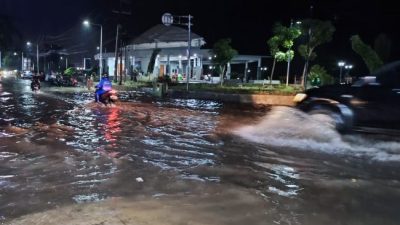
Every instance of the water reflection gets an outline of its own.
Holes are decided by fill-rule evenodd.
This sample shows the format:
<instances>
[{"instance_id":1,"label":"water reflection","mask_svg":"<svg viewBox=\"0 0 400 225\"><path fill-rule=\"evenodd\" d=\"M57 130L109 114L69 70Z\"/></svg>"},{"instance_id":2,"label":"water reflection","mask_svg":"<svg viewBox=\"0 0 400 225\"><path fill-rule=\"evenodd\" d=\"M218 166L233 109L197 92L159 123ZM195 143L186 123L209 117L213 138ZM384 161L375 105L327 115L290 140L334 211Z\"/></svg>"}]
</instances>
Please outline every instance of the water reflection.
<instances>
[{"instance_id":1,"label":"water reflection","mask_svg":"<svg viewBox=\"0 0 400 225\"><path fill-rule=\"evenodd\" d=\"M2 89L1 100L2 118L12 119L6 124L0 124L0 218L7 219L34 212L57 208L71 204L101 201L118 197L162 198L182 196L187 200L176 202L177 206L203 206L193 211L207 215L211 212L218 214L212 219L236 218L236 222L226 221L220 224L326 224L396 224L400 199L398 165L376 163L371 154L382 152L391 156L398 156L398 142L394 140L377 142L357 136L341 136L332 130L305 123L308 119L294 112L280 109L270 111L236 107L208 101L191 100L139 101L126 95L126 100L113 109L90 103L93 94L46 92L36 95L25 92L16 84Z\"/></svg>"}]
</instances>

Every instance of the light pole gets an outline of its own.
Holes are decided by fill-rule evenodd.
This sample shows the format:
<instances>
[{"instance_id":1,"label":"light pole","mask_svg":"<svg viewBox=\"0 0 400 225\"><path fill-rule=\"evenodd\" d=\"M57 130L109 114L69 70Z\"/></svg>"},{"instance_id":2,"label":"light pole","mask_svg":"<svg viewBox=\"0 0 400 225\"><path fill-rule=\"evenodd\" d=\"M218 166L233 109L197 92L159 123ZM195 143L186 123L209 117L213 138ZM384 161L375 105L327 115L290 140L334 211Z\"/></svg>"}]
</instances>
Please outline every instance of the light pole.
<instances>
[{"instance_id":1,"label":"light pole","mask_svg":"<svg viewBox=\"0 0 400 225\"><path fill-rule=\"evenodd\" d=\"M338 65L340 68L339 80L339 84L343 83L342 82L342 69L345 65L345 62L344 61L340 61L339 60Z\"/></svg>"},{"instance_id":2,"label":"light pole","mask_svg":"<svg viewBox=\"0 0 400 225\"><path fill-rule=\"evenodd\" d=\"M65 57L65 69L69 68L68 67L68 59L69 58ZM63 60L63 58L61 55L60 60Z\"/></svg>"},{"instance_id":3,"label":"light pole","mask_svg":"<svg viewBox=\"0 0 400 225\"><path fill-rule=\"evenodd\" d=\"M39 73L39 46L37 42L36 44L37 50L36 48L37 52L37 73ZM29 48L32 44L32 43L28 41L27 43L26 43Z\"/></svg>"},{"instance_id":4,"label":"light pole","mask_svg":"<svg viewBox=\"0 0 400 225\"><path fill-rule=\"evenodd\" d=\"M84 58L84 63L83 61L84 69L85 71L86 69L86 60L89 59L90 60L92 58Z\"/></svg>"},{"instance_id":5,"label":"light pole","mask_svg":"<svg viewBox=\"0 0 400 225\"><path fill-rule=\"evenodd\" d=\"M288 51L288 55L289 53L288 57L287 72L286 86L288 86L289 78L290 69L291 55L291 46ZM291 19L290 26L290 30L293 26L293 19ZM301 21L297 21L296 24L296 25L300 25L301 23Z\"/></svg>"},{"instance_id":6,"label":"light pole","mask_svg":"<svg viewBox=\"0 0 400 225\"><path fill-rule=\"evenodd\" d=\"M350 65L345 65L346 75L346 83L349 83L347 81L348 79L350 70L353 68L353 65L349 64Z\"/></svg>"},{"instance_id":7,"label":"light pole","mask_svg":"<svg viewBox=\"0 0 400 225\"><path fill-rule=\"evenodd\" d=\"M92 23L87 20L86 20L82 23L86 26L92 25L97 26L101 27L100 28L100 48L99 65L99 74L100 78L102 77L103 67L103 59L102 55L103 43L103 26L100 24L98 24Z\"/></svg>"},{"instance_id":8,"label":"light pole","mask_svg":"<svg viewBox=\"0 0 400 225\"><path fill-rule=\"evenodd\" d=\"M188 40L187 59L188 62L187 71L188 69L186 78L187 82L187 91L189 91L189 81L191 74L191 58L190 60L191 52L191 26L193 25L191 21L193 18L194 17L189 14L188 16L174 16L169 13L165 13L162 17L162 21L164 25L169 26L173 24L183 25L187 25L188 27ZM189 20L188 21L187 23L183 23L181 22L181 18ZM176 23L174 23L174 17L178 18L178 22Z\"/></svg>"},{"instance_id":9,"label":"light pole","mask_svg":"<svg viewBox=\"0 0 400 225\"><path fill-rule=\"evenodd\" d=\"M267 67L261 67L261 71L266 71L264 72L266 75L268 68ZM267 79L267 76L266 77Z\"/></svg>"}]
</instances>

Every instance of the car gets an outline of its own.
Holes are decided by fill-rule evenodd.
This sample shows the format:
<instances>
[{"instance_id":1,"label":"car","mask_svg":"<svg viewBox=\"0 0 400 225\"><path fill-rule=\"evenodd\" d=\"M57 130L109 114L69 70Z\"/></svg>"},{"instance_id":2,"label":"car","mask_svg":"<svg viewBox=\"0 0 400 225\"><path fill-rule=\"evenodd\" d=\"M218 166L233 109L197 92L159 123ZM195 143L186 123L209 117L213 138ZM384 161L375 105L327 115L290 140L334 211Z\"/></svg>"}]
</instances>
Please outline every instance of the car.
<instances>
[{"instance_id":1,"label":"car","mask_svg":"<svg viewBox=\"0 0 400 225\"><path fill-rule=\"evenodd\" d=\"M324 118L340 132L346 132L357 129L366 130L389 131L400 132L400 60L386 65L369 75L363 77L351 85L332 85L309 89L303 93L297 94L294 99L296 107L318 119Z\"/></svg>"},{"instance_id":2,"label":"car","mask_svg":"<svg viewBox=\"0 0 400 225\"><path fill-rule=\"evenodd\" d=\"M32 79L33 75L34 74L30 71L23 71L23 73L21 73L21 78L24 79Z\"/></svg>"}]
</instances>

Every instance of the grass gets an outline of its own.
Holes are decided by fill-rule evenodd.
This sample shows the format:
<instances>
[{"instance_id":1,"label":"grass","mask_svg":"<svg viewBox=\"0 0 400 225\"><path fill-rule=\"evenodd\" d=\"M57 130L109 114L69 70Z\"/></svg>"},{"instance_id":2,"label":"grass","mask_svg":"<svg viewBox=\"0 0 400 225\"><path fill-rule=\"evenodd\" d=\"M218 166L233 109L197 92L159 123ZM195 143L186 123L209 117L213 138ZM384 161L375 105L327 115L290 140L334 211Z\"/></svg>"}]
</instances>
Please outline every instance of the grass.
<instances>
[{"instance_id":1,"label":"grass","mask_svg":"<svg viewBox=\"0 0 400 225\"><path fill-rule=\"evenodd\" d=\"M237 85L239 84L231 85L225 85L221 87L219 84L189 84L189 91L205 91L222 93L243 94L266 94L289 95L293 95L299 92L303 89L297 85L292 85L288 86L284 85L275 85L269 86L271 85L253 84L249 84ZM169 86L169 89L178 90L182 90L182 91L186 90L186 84L179 84L175 86Z\"/></svg>"},{"instance_id":2,"label":"grass","mask_svg":"<svg viewBox=\"0 0 400 225\"><path fill-rule=\"evenodd\" d=\"M287 86L283 84L284 85L279 85L247 84L225 84L224 86L220 86L220 84L213 84L199 83L193 84L189 84L189 91L203 91L220 93L233 94L263 94L286 95L293 95L297 93L302 91L302 87L298 85L291 85ZM142 80L135 82L130 80L126 80L121 87L118 83L114 83L114 88L121 90L137 90L144 87L153 87L153 82ZM171 83L168 88L171 90L186 91L186 83L179 83L177 84Z\"/></svg>"}]
</instances>

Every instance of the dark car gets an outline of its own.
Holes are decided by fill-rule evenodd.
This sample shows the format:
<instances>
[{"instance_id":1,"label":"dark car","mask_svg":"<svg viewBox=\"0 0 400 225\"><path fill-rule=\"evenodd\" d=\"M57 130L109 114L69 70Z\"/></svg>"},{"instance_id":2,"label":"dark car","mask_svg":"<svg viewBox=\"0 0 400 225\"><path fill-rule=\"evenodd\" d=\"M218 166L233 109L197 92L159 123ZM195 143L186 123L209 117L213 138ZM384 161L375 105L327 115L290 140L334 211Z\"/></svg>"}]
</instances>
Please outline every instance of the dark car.
<instances>
[{"instance_id":1,"label":"dark car","mask_svg":"<svg viewBox=\"0 0 400 225\"><path fill-rule=\"evenodd\" d=\"M400 131L400 60L384 66L372 74L362 78L352 85L343 85L327 86L309 89L305 93L297 94L294 100L297 104L298 108L312 115L320 116L331 119L329 120L340 132L348 131L354 128L363 128L373 130L396 131Z\"/></svg>"}]
</instances>

